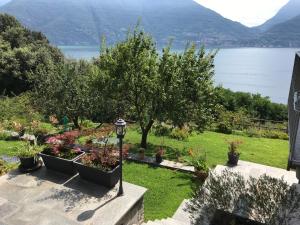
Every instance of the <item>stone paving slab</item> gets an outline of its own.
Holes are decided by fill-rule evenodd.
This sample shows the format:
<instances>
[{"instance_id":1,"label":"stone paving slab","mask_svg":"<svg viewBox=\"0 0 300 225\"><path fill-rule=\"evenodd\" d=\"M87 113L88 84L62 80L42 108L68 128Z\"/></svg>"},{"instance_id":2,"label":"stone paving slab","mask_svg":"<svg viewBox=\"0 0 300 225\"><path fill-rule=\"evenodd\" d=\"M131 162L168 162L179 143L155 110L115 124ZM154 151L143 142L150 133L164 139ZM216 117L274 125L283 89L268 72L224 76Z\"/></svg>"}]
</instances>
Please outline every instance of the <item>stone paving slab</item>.
<instances>
[{"instance_id":1,"label":"stone paving slab","mask_svg":"<svg viewBox=\"0 0 300 225\"><path fill-rule=\"evenodd\" d=\"M129 154L127 160L130 160L138 162L145 163L155 166L176 170L183 172L187 172L194 173L194 167L192 166L188 166L182 163L168 160L164 160L160 163L156 163L156 161L154 157L150 157L146 156L145 157L144 159L140 159L138 155L139 154Z\"/></svg>"},{"instance_id":2,"label":"stone paving slab","mask_svg":"<svg viewBox=\"0 0 300 225\"><path fill-rule=\"evenodd\" d=\"M219 172L223 171L224 169L228 169L242 174L243 176L248 177L252 176L253 177L257 178L260 176L265 174L272 177L277 178L279 179L283 177L283 178L287 183L291 185L295 183L298 183L298 179L296 177L296 173L293 171L289 171L282 169L268 166L260 164L244 161L240 160L237 166L233 167L224 166L218 165L214 170L214 171Z\"/></svg>"},{"instance_id":3,"label":"stone paving slab","mask_svg":"<svg viewBox=\"0 0 300 225\"><path fill-rule=\"evenodd\" d=\"M120 197L116 197L118 184L115 188L109 190L106 188L83 180L77 175L71 177L43 168L31 174L21 174L17 171L13 171L5 176L0 177L0 225L31 225L35 224L44 225L58 225L62 224L71 225L83 224L94 225L114 225L141 199L146 191L146 189L141 187L124 182L124 196Z\"/></svg>"}]
</instances>

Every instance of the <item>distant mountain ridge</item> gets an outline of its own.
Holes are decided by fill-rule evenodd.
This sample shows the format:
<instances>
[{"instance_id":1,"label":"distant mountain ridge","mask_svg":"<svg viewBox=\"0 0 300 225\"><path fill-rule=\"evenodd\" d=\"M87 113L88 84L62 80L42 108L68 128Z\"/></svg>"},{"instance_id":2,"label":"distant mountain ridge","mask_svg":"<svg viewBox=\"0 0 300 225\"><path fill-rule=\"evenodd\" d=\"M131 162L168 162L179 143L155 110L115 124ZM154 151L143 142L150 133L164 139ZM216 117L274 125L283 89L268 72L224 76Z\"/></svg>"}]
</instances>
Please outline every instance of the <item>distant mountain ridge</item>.
<instances>
[{"instance_id":1,"label":"distant mountain ridge","mask_svg":"<svg viewBox=\"0 0 300 225\"><path fill-rule=\"evenodd\" d=\"M299 16L300 14L300 0L292 0L278 12L276 16L260 27L253 28L249 28L237 22L232 21L223 17L219 14L191 0L12 0L0 8L0 12L4 12L16 16L23 24L31 29L43 32L51 42L57 45L100 45L102 36L105 36L108 44L112 44L125 38L129 28L133 30L140 18L141 24L145 31L153 35L159 47L167 44L172 39L174 48L184 48L187 42L194 42L198 44L203 44L207 47L285 47L296 47L300 45L296 39L300 39L300 35L287 28L284 29L286 33L282 34L281 32L283 28L280 24L292 20L291 15L297 16L297 10L295 10L299 5ZM294 22L288 22L292 25ZM293 41L288 39L292 37ZM296 27L296 23L292 26Z\"/></svg>"},{"instance_id":2,"label":"distant mountain ridge","mask_svg":"<svg viewBox=\"0 0 300 225\"><path fill-rule=\"evenodd\" d=\"M166 44L171 37L175 46L184 47L187 41L200 42L210 46L217 46L224 45L229 46L234 45L236 41L243 39L246 36L253 36L252 30L246 27L241 24L224 18L215 12L200 5L192 0L100 0L22 0L14 0L0 8L0 12L5 12L15 16L24 24L30 28L45 33L52 43L59 45L96 45L100 43L101 36L105 35L108 41L113 43L125 37L129 28L133 28L137 23L140 18L145 31L151 33L160 45Z\"/></svg>"},{"instance_id":3,"label":"distant mountain ridge","mask_svg":"<svg viewBox=\"0 0 300 225\"><path fill-rule=\"evenodd\" d=\"M263 30L261 31L266 31L271 28L275 25L285 22L299 15L300 15L300 0L291 0L285 5L284 5L274 17L270 19L260 26L259 26L256 28Z\"/></svg>"}]
</instances>

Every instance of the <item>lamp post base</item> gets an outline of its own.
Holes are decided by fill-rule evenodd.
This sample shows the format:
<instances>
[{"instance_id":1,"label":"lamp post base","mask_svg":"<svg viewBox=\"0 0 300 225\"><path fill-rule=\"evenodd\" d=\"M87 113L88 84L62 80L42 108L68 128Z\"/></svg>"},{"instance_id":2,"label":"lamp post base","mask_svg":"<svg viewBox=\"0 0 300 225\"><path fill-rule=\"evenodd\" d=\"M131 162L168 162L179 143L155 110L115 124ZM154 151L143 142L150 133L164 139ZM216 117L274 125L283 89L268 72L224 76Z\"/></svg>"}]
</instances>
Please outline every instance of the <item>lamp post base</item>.
<instances>
[{"instance_id":1,"label":"lamp post base","mask_svg":"<svg viewBox=\"0 0 300 225\"><path fill-rule=\"evenodd\" d=\"M119 189L117 196L123 196L124 194L124 193L123 189Z\"/></svg>"}]
</instances>

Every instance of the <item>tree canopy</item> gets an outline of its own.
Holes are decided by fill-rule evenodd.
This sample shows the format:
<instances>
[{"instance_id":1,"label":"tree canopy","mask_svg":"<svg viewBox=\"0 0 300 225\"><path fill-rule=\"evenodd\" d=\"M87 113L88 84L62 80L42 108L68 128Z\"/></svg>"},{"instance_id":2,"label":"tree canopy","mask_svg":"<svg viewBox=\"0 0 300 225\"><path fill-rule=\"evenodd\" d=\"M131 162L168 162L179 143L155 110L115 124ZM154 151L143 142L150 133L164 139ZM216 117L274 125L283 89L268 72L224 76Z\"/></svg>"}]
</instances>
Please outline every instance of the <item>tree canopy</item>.
<instances>
[{"instance_id":1,"label":"tree canopy","mask_svg":"<svg viewBox=\"0 0 300 225\"><path fill-rule=\"evenodd\" d=\"M194 45L187 47L183 53L171 53L170 46L164 49L162 56L158 52L152 37L137 28L134 32L128 34L127 39L110 48L103 48L99 58L95 63L108 79L106 85L106 95L111 97L117 105L119 113L132 119L137 120L140 126L142 133L141 147L147 148L147 136L155 120L162 121L170 120L175 126L182 126L186 123L192 122L196 124L199 130L203 129L211 119L214 99L213 92L214 88L212 78L214 73L213 68L214 53L206 55L203 47L198 53ZM98 82L103 82L103 76ZM102 87L98 92L104 91Z\"/></svg>"},{"instance_id":2,"label":"tree canopy","mask_svg":"<svg viewBox=\"0 0 300 225\"><path fill-rule=\"evenodd\" d=\"M56 48L51 46L46 38L42 33L31 31L24 27L13 17L6 14L0 14L0 93L8 96L17 95L31 89L32 87L30 80L35 80L30 78L35 75L37 68L43 67L46 71L50 67L62 63L64 59L63 54Z\"/></svg>"}]
</instances>

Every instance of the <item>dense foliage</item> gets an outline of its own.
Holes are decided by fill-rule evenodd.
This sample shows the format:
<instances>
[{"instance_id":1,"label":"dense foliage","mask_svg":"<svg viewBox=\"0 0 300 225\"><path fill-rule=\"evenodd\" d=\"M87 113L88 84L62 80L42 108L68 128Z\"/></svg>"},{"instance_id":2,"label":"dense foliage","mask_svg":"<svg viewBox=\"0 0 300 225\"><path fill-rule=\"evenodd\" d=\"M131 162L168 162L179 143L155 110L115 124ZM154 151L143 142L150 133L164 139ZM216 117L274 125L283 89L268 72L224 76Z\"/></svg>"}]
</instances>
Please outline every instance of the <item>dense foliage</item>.
<instances>
[{"instance_id":1,"label":"dense foliage","mask_svg":"<svg viewBox=\"0 0 300 225\"><path fill-rule=\"evenodd\" d=\"M163 50L162 56L159 55L152 37L137 28L134 32L130 33L125 41L119 43L113 47L109 48L104 48L96 62L102 74L99 80L99 85L98 92L105 90L104 96L109 96L109 98L118 103L119 114L125 115L130 118L138 121L142 132L141 146L146 148L147 136L152 126L156 120L161 121L169 121L175 126L182 127L185 123L194 122L197 126L198 130L203 130L208 123L212 120L212 113L214 105L213 84L212 78L214 73L214 64L213 66L214 53L206 54L203 48L197 51L194 45L189 47L182 53L172 53L169 46ZM106 82L104 90L102 84L106 77Z\"/></svg>"},{"instance_id":2,"label":"dense foliage","mask_svg":"<svg viewBox=\"0 0 300 225\"><path fill-rule=\"evenodd\" d=\"M228 89L225 89L221 87L217 87L216 90L218 95L217 102L227 110L233 112L237 112L240 110L245 110L249 117L261 119L265 120L282 121L287 121L288 117L287 106L283 104L273 103L271 101L268 97L263 97L259 94L253 94L242 92L234 92Z\"/></svg>"},{"instance_id":3,"label":"dense foliage","mask_svg":"<svg viewBox=\"0 0 300 225\"><path fill-rule=\"evenodd\" d=\"M208 180L206 181L205 186L200 188L195 192L193 197L189 204L189 210L192 214L195 220L195 224L201 224L209 218L211 218L217 209L257 221L268 225L281 224L289 224L290 221L295 218L300 202L300 196L296 186L289 186L283 179L278 179L265 175L263 175L257 178L251 177L248 179L244 178L241 174L226 170L219 173L211 173Z\"/></svg>"},{"instance_id":4,"label":"dense foliage","mask_svg":"<svg viewBox=\"0 0 300 225\"><path fill-rule=\"evenodd\" d=\"M63 59L62 53L56 48L49 45L48 41L42 33L31 31L24 27L13 17L6 14L0 14L0 94L4 94L10 96L14 94L17 95L32 88L30 80L31 78L35 79L34 76L38 68L42 68L47 72L49 67L62 63Z\"/></svg>"},{"instance_id":5,"label":"dense foliage","mask_svg":"<svg viewBox=\"0 0 300 225\"><path fill-rule=\"evenodd\" d=\"M62 119L65 115L66 116L73 121L76 128L79 128L79 118L90 117L92 113L92 105L93 101L91 97L91 77L93 73L92 69L89 63L82 61L78 62L68 61L47 71L42 69L37 71L34 92L33 96L35 100L35 105L46 115L55 115Z\"/></svg>"}]
</instances>

